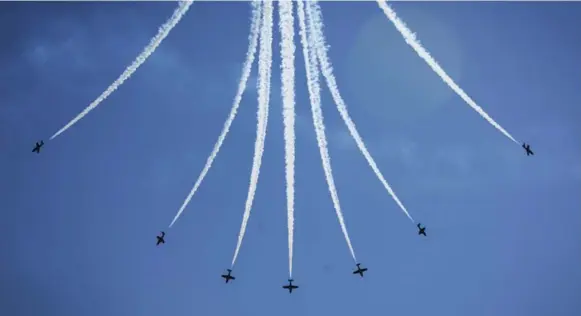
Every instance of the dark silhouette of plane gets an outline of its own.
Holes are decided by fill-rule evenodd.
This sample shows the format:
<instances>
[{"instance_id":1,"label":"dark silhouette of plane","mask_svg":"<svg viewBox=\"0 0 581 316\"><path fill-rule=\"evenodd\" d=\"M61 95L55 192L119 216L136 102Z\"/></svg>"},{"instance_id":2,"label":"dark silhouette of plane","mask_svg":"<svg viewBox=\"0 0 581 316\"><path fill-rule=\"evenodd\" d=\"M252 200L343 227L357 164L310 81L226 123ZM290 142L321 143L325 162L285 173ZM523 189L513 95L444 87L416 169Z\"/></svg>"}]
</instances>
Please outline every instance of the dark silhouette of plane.
<instances>
[{"instance_id":1,"label":"dark silhouette of plane","mask_svg":"<svg viewBox=\"0 0 581 316\"><path fill-rule=\"evenodd\" d=\"M282 286L282 288L287 289L288 289L290 295L291 292L292 294L293 289L298 289L296 288L300 287L292 284L293 280L294 279L289 279L288 282L289 280L289 285Z\"/></svg>"},{"instance_id":2,"label":"dark silhouette of plane","mask_svg":"<svg viewBox=\"0 0 581 316\"><path fill-rule=\"evenodd\" d=\"M356 266L357 266L357 270L353 271L353 274L360 274L361 277L363 277L363 272L367 271L369 269L365 268L361 268L360 265L360 263L357 263Z\"/></svg>"},{"instance_id":3,"label":"dark silhouette of plane","mask_svg":"<svg viewBox=\"0 0 581 316\"><path fill-rule=\"evenodd\" d=\"M529 144L523 143L522 146L526 151L527 156L534 155L534 154L530 148L530 145Z\"/></svg>"},{"instance_id":4,"label":"dark silhouette of plane","mask_svg":"<svg viewBox=\"0 0 581 316\"><path fill-rule=\"evenodd\" d=\"M423 229L420 225L422 224L418 223L417 226L419 230L418 235L422 235L427 236L425 231L426 227L424 225Z\"/></svg>"},{"instance_id":5,"label":"dark silhouette of plane","mask_svg":"<svg viewBox=\"0 0 581 316\"><path fill-rule=\"evenodd\" d=\"M37 141L35 147L32 151L32 152L36 152L37 154L39 153L41 148L44 144L44 143L41 139L40 143L38 142Z\"/></svg>"},{"instance_id":6,"label":"dark silhouette of plane","mask_svg":"<svg viewBox=\"0 0 581 316\"><path fill-rule=\"evenodd\" d=\"M231 269L227 269L228 273L227 275L224 274L220 276L225 279L225 283L228 283L230 279L231 280L235 280L235 277L231 276L232 269L231 271Z\"/></svg>"},{"instance_id":7,"label":"dark silhouette of plane","mask_svg":"<svg viewBox=\"0 0 581 316\"><path fill-rule=\"evenodd\" d=\"M157 240L157 242L156 246L157 246L161 243L164 243L165 245L164 235L165 237L165 232L162 231L161 234L161 236L156 236Z\"/></svg>"}]
</instances>

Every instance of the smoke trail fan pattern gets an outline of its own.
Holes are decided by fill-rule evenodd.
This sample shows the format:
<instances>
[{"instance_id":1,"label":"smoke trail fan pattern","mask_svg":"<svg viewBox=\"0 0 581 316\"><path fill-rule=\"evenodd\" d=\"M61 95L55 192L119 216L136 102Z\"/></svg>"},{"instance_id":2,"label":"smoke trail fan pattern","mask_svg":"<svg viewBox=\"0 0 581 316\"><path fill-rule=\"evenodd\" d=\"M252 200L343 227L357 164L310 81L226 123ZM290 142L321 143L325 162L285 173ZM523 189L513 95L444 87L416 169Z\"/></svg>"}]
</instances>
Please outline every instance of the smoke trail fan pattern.
<instances>
[{"instance_id":1,"label":"smoke trail fan pattern","mask_svg":"<svg viewBox=\"0 0 581 316\"><path fill-rule=\"evenodd\" d=\"M320 76L324 77L338 111L361 152L376 176L404 214L415 224L414 219L388 183L368 149L349 114L345 100L341 96L328 53L321 9L317 1L299 0L296 7L298 19L300 43L302 47L311 112L325 178L333 206L350 253L358 268L354 273L363 274L367 269L359 267L347 228L333 176L330 154L328 150L320 92ZM234 279L230 274L238 258L250 216L259 178L267 131L271 86L273 43L273 22L274 0L252 0L251 5L251 22L248 48L242 69L242 73L232 107L217 141L193 187L169 225L170 229L182 214L194 196L215 160L237 114L258 49L258 99L256 136L252 168L242 222L228 275L223 275L227 282ZM282 0L278 2L280 32L282 116L284 124L286 193L287 204L289 284L282 287L291 291L299 287L292 284L294 239L295 153L295 35L293 11L295 7L292 0ZM74 125L104 101L129 78L151 55L188 11L194 1L181 1L169 19L163 24L147 46L114 82L94 101L49 139L54 139ZM460 88L421 44L414 34L398 16L385 0L377 0L379 7L400 33L406 42L447 85L471 107L492 125L512 141L519 144L502 126L495 121ZM165 243L164 232L158 238L158 243ZM418 224L419 234L425 234L425 229ZM33 150L39 153L43 141ZM528 154L533 152L523 144Z\"/></svg>"}]
</instances>

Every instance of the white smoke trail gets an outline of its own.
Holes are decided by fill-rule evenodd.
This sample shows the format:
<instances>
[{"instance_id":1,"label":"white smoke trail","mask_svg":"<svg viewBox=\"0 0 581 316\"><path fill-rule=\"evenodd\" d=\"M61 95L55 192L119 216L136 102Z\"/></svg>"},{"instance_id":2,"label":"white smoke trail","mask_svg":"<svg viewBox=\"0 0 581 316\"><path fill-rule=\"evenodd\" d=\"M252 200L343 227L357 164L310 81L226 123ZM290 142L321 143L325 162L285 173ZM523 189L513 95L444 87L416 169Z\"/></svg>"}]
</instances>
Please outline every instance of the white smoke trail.
<instances>
[{"instance_id":1,"label":"white smoke trail","mask_svg":"<svg viewBox=\"0 0 581 316\"><path fill-rule=\"evenodd\" d=\"M333 98L336 104L341 116L345 123L351 135L354 139L357 145L376 175L383 185L401 209L413 223L414 221L403 204L399 199L378 168L376 163L367 149L361 137L358 132L354 123L350 117L345 103L340 94L333 71L332 66L327 55L327 48L323 31L322 13L319 5L317 1L308 2L307 8L311 30L318 59L321 64L321 69Z\"/></svg>"},{"instance_id":2,"label":"white smoke trail","mask_svg":"<svg viewBox=\"0 0 581 316\"><path fill-rule=\"evenodd\" d=\"M150 40L150 42L136 58L114 82L95 100L79 114L52 136L49 138L51 140L58 136L79 121L102 102L131 76L147 59L157 48L170 32L178 23L188 10L193 2L193 0L189 1L182 1L169 19L158 29L158 33Z\"/></svg>"},{"instance_id":3,"label":"white smoke trail","mask_svg":"<svg viewBox=\"0 0 581 316\"><path fill-rule=\"evenodd\" d=\"M258 96L257 131L254 155L249 188L242 222L234 255L232 261L232 268L237 258L247 226L258 181L264 147L264 143L267 129L270 85L272 58L272 44L273 38L272 34L273 24L273 7L272 0L264 1L263 6L262 22L260 34L260 52L259 59Z\"/></svg>"},{"instance_id":4,"label":"white smoke trail","mask_svg":"<svg viewBox=\"0 0 581 316\"><path fill-rule=\"evenodd\" d=\"M224 141L235 118L244 93L254 60L258 44L258 35L260 26L261 2L256 0L252 1L252 14L248 48L237 92L230 112L217 141L214 146L213 150L207 160L203 169L190 192L186 198L169 226L171 228L183 212L197 191L202 182L212 166L214 160L219 152Z\"/></svg>"},{"instance_id":5,"label":"white smoke trail","mask_svg":"<svg viewBox=\"0 0 581 316\"><path fill-rule=\"evenodd\" d=\"M387 4L387 1L377 0L379 6L383 11L386 16L394 25L404 38L407 44L411 46L415 51L450 88L487 121L512 141L519 144L508 132L495 121L462 90L454 81L442 68L426 49L420 43L416 36L396 14L394 10Z\"/></svg>"},{"instance_id":6,"label":"white smoke trail","mask_svg":"<svg viewBox=\"0 0 581 316\"><path fill-rule=\"evenodd\" d=\"M292 279L293 248L294 232L294 183L295 151L295 57L294 30L293 4L292 0L279 0L279 27L281 35L281 81L284 127L285 151L286 196L287 200L288 245L289 257L289 278Z\"/></svg>"},{"instance_id":7,"label":"white smoke trail","mask_svg":"<svg viewBox=\"0 0 581 316\"><path fill-rule=\"evenodd\" d=\"M301 42L303 50L309 95L313 120L319 149L326 180L332 200L341 228L354 261L357 262L355 254L344 220L337 191L335 186L325 132L324 120L321 107L320 90L318 63L316 57L315 52L309 45L317 46L313 43L317 40L310 31L309 41L307 38L307 30L305 20L305 10L303 1L298 1L298 14L300 30ZM309 19L310 29L312 30L311 18Z\"/></svg>"}]
</instances>

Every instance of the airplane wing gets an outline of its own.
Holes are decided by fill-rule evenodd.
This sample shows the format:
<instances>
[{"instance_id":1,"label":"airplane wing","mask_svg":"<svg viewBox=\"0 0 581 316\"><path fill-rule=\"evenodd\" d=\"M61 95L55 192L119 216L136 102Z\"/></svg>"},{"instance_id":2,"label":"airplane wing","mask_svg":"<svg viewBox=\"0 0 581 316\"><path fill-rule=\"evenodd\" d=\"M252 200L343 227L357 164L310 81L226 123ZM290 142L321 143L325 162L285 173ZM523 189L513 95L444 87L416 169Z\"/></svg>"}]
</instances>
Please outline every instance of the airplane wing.
<instances>
[{"instance_id":1,"label":"airplane wing","mask_svg":"<svg viewBox=\"0 0 581 316\"><path fill-rule=\"evenodd\" d=\"M369 269L368 268L364 268L360 271L365 272Z\"/></svg>"},{"instance_id":2,"label":"airplane wing","mask_svg":"<svg viewBox=\"0 0 581 316\"><path fill-rule=\"evenodd\" d=\"M354 271L351 273L355 274L358 274L359 272L359 270Z\"/></svg>"},{"instance_id":3,"label":"airplane wing","mask_svg":"<svg viewBox=\"0 0 581 316\"><path fill-rule=\"evenodd\" d=\"M287 285L283 286L282 287L282 288L287 289L289 289L289 286Z\"/></svg>"}]
</instances>

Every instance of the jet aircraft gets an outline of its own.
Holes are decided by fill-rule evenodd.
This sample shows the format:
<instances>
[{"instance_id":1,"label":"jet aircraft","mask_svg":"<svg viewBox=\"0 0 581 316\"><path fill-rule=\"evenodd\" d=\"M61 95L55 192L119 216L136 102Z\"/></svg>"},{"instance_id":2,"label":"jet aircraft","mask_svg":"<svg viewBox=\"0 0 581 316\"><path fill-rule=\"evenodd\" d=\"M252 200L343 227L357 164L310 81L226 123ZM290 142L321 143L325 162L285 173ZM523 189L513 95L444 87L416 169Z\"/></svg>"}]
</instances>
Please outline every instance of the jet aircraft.
<instances>
[{"instance_id":1,"label":"jet aircraft","mask_svg":"<svg viewBox=\"0 0 581 316\"><path fill-rule=\"evenodd\" d=\"M420 225L422 224L418 223L417 226L419 230L418 233L418 235L422 235L427 236L425 231L426 227L424 225L423 229Z\"/></svg>"},{"instance_id":2,"label":"jet aircraft","mask_svg":"<svg viewBox=\"0 0 581 316\"><path fill-rule=\"evenodd\" d=\"M290 295L291 292L292 294L293 289L298 289L296 288L300 287L292 284L293 280L294 279L289 279L288 282L289 280L289 285L282 286L282 288L287 289L288 289Z\"/></svg>"},{"instance_id":3,"label":"jet aircraft","mask_svg":"<svg viewBox=\"0 0 581 316\"><path fill-rule=\"evenodd\" d=\"M227 275L224 274L220 276L225 279L225 283L228 283L230 279L231 280L235 280L235 277L231 275L232 270L231 269L227 269L228 273Z\"/></svg>"},{"instance_id":4,"label":"jet aircraft","mask_svg":"<svg viewBox=\"0 0 581 316\"><path fill-rule=\"evenodd\" d=\"M156 236L157 240L157 242L156 246L157 246L161 243L164 243L165 245L164 235L165 237L165 232L162 231L161 234L161 236Z\"/></svg>"},{"instance_id":5,"label":"jet aircraft","mask_svg":"<svg viewBox=\"0 0 581 316\"><path fill-rule=\"evenodd\" d=\"M38 142L37 141L35 147L32 151L32 152L36 152L37 154L39 153L41 148L44 144L44 143L41 139L40 143Z\"/></svg>"},{"instance_id":6,"label":"jet aircraft","mask_svg":"<svg viewBox=\"0 0 581 316\"><path fill-rule=\"evenodd\" d=\"M360 263L357 263L356 266L357 266L357 270L353 271L353 274L360 274L361 277L363 277L363 272L367 271L369 269L365 268L361 268L360 265Z\"/></svg>"},{"instance_id":7,"label":"jet aircraft","mask_svg":"<svg viewBox=\"0 0 581 316\"><path fill-rule=\"evenodd\" d=\"M530 145L525 143L523 143L522 146L525 149L527 156L534 155L534 154L530 148Z\"/></svg>"}]
</instances>

